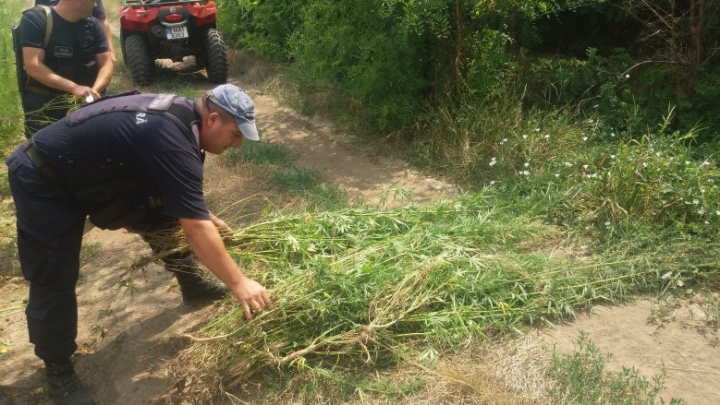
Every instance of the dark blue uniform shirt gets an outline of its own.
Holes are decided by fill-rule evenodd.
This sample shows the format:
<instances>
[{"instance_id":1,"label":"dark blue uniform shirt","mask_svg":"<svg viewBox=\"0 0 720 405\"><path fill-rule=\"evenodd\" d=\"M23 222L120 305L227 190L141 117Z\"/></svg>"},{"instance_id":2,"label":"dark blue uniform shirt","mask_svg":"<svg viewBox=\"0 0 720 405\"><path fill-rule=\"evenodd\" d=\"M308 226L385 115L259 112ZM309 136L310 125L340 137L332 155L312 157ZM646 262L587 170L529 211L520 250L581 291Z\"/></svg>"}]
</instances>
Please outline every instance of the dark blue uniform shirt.
<instances>
[{"instance_id":1,"label":"dark blue uniform shirt","mask_svg":"<svg viewBox=\"0 0 720 405\"><path fill-rule=\"evenodd\" d=\"M48 44L44 46L44 41L46 30L46 22L44 13L29 11L24 13L18 29L21 47L39 48L45 50L44 64L61 76L82 85L93 86L97 73L97 68L85 71L85 65L89 62L94 61L97 54L108 52L108 42L101 24L94 18L84 19L73 23L62 18L53 9L49 17L53 19L52 32Z\"/></svg>"}]
</instances>

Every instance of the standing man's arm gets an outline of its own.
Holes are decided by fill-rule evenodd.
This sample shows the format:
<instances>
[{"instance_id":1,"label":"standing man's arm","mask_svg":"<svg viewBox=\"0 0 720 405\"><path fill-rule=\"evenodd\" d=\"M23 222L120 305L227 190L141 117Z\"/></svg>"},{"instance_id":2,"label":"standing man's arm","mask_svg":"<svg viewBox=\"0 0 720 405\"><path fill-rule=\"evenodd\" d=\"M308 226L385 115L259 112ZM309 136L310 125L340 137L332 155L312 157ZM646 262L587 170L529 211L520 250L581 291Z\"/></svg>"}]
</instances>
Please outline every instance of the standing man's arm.
<instances>
[{"instance_id":1,"label":"standing man's arm","mask_svg":"<svg viewBox=\"0 0 720 405\"><path fill-rule=\"evenodd\" d=\"M229 255L226 250L215 224L210 220L201 220L181 218L179 220L191 248L199 260L224 283L230 288L236 300L242 304L247 320L252 318L250 308L258 311L264 308L272 308L272 303L263 286L246 276Z\"/></svg>"},{"instance_id":2,"label":"standing man's arm","mask_svg":"<svg viewBox=\"0 0 720 405\"><path fill-rule=\"evenodd\" d=\"M49 87L73 94L76 97L82 100L91 95L96 98L100 98L100 94L92 88L80 85L55 73L44 64L45 50L40 48L22 47L25 68L28 75L39 82ZM110 81L108 77L106 84Z\"/></svg>"},{"instance_id":3,"label":"standing man's arm","mask_svg":"<svg viewBox=\"0 0 720 405\"><path fill-rule=\"evenodd\" d=\"M107 51L96 55L96 60L98 64L99 68L98 74L96 79L91 89L98 94L97 96L93 96L99 99L99 93L104 92L110 81L113 74L114 66L114 62L111 57L111 52Z\"/></svg>"}]
</instances>

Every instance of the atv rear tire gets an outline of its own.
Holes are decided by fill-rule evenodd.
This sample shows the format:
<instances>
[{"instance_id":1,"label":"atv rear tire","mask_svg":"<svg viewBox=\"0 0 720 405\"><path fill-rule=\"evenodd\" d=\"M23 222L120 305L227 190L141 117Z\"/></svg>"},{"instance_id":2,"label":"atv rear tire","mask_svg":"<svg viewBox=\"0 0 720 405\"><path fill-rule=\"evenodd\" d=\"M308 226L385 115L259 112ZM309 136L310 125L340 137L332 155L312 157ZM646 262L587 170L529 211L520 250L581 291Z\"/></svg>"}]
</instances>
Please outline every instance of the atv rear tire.
<instances>
[{"instance_id":1,"label":"atv rear tire","mask_svg":"<svg viewBox=\"0 0 720 405\"><path fill-rule=\"evenodd\" d=\"M126 63L129 69L131 78L133 83L140 86L146 86L152 84L154 77L154 61L150 59L146 43L140 35L130 35L125 40L125 49Z\"/></svg>"},{"instance_id":2,"label":"atv rear tire","mask_svg":"<svg viewBox=\"0 0 720 405\"><path fill-rule=\"evenodd\" d=\"M217 83L219 84L227 82L228 72L228 61L226 47L219 33L216 29L207 29L204 40L205 50L205 57L202 64L205 66L208 78L211 83Z\"/></svg>"}]
</instances>

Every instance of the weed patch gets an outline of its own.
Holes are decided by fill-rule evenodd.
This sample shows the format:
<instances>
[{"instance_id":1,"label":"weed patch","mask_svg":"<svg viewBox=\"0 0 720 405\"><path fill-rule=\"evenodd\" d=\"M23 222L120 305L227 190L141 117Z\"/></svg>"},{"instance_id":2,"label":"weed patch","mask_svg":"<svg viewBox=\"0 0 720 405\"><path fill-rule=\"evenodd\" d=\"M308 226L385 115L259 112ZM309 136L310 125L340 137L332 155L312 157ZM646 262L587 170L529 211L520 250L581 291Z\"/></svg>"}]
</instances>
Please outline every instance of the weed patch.
<instances>
[{"instance_id":1,"label":"weed patch","mask_svg":"<svg viewBox=\"0 0 720 405\"><path fill-rule=\"evenodd\" d=\"M665 404L658 396L663 388L664 375L657 375L649 380L640 375L635 368L624 368L618 372L607 371L605 367L610 355L605 355L588 339L586 334L581 334L577 341L576 352L569 355L554 354L552 360L552 366L549 373L558 384L549 391L553 403L569 403L581 405L599 404L608 405L633 404L646 405ZM668 404L675 405L687 404L684 400L672 398Z\"/></svg>"}]
</instances>

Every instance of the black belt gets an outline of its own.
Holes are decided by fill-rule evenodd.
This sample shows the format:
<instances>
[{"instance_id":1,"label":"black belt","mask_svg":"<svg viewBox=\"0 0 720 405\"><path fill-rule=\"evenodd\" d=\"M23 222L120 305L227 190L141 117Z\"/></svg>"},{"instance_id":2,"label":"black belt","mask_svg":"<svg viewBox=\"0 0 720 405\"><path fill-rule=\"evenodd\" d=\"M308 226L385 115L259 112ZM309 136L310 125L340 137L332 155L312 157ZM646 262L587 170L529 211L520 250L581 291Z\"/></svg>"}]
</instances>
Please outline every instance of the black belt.
<instances>
[{"instance_id":1,"label":"black belt","mask_svg":"<svg viewBox=\"0 0 720 405\"><path fill-rule=\"evenodd\" d=\"M66 94L70 94L62 91L45 88L30 84L26 86L26 91L37 94L47 96L51 96L55 97L60 96Z\"/></svg>"},{"instance_id":2,"label":"black belt","mask_svg":"<svg viewBox=\"0 0 720 405\"><path fill-rule=\"evenodd\" d=\"M43 174L46 179L53 181L57 180L57 174L52 168L48 166L38 152L36 147L32 139L28 139L23 145L24 152L28 157L35 167Z\"/></svg>"}]
</instances>

